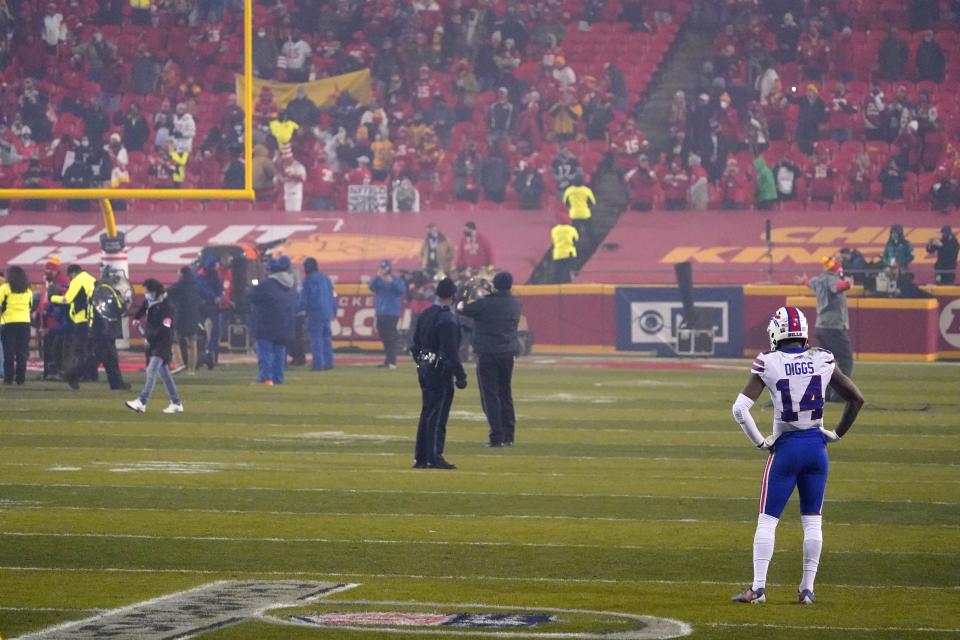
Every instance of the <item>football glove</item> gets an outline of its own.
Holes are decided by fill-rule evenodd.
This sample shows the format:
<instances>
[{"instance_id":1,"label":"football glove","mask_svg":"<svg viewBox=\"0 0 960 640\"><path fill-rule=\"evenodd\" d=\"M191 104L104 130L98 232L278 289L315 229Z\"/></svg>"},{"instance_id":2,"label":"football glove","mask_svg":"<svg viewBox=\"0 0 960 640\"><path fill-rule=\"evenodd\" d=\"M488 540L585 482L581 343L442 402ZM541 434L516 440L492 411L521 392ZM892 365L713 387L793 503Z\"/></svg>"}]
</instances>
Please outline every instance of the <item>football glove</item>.
<instances>
[{"instance_id":1,"label":"football glove","mask_svg":"<svg viewBox=\"0 0 960 640\"><path fill-rule=\"evenodd\" d=\"M767 436L761 444L757 445L758 449L770 451L774 449L775 443L779 436L779 434L772 434L769 436Z\"/></svg>"},{"instance_id":2,"label":"football glove","mask_svg":"<svg viewBox=\"0 0 960 640\"><path fill-rule=\"evenodd\" d=\"M833 430L826 429L821 426L820 430L824 437L827 444L839 441L841 437Z\"/></svg>"}]
</instances>

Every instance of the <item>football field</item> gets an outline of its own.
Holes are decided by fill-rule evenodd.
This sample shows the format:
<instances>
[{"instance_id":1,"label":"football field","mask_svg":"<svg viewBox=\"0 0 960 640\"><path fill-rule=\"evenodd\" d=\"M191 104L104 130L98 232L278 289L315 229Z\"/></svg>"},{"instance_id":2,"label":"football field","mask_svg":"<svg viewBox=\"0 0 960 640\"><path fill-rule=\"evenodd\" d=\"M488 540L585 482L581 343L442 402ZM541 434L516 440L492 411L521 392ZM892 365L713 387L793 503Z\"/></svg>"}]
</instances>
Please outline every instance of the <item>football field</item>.
<instances>
[{"instance_id":1,"label":"football field","mask_svg":"<svg viewBox=\"0 0 960 640\"><path fill-rule=\"evenodd\" d=\"M240 364L177 379L187 413L164 416L165 392L160 384L145 415L131 414L121 402L134 396L90 384L73 394L65 386L38 382L0 389L0 632L7 639L219 581L266 580L350 586L310 601L269 601L266 614L243 612L230 625L211 622L202 639L450 637L599 638L667 637L642 620L614 613L663 618L689 624L693 638L960 639L960 367L948 364L857 364L854 377L868 401L850 435L830 448L831 474L824 510L824 547L814 607L794 604L801 563L801 531L795 495L781 520L765 606L731 605L729 597L749 585L759 483L766 455L752 447L731 417L730 406L748 377L749 361L697 363L615 360L524 358L516 369L517 447L485 449L486 429L471 366L469 388L455 397L445 457L460 467L454 471L410 469L419 402L415 371L408 361L395 371L373 369L374 360L321 373L292 369L284 387L252 387L253 367ZM435 626L413 614L494 614L531 615L527 627ZM330 613L380 613L387 628L356 630L360 615L345 626L306 626ZM220 601L184 595L187 611L204 616ZM753 411L761 430L769 433L772 409L764 396ZM827 426L835 426L842 405L826 405ZM131 633L120 638L173 637ZM128 378L138 388L142 373Z\"/></svg>"}]
</instances>

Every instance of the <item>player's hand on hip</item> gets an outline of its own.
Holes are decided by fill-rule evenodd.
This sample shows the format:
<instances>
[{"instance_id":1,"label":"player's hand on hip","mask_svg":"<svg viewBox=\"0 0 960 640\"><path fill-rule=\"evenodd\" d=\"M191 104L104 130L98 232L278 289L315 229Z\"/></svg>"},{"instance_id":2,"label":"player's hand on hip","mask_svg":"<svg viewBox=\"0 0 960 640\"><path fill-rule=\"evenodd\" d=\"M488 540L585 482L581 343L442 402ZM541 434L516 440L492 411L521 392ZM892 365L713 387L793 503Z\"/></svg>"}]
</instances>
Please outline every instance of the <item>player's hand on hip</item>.
<instances>
[{"instance_id":1,"label":"player's hand on hip","mask_svg":"<svg viewBox=\"0 0 960 640\"><path fill-rule=\"evenodd\" d=\"M761 444L757 445L757 449L768 451L772 451L779 436L779 434L772 434L769 436L767 436Z\"/></svg>"},{"instance_id":2,"label":"player's hand on hip","mask_svg":"<svg viewBox=\"0 0 960 640\"><path fill-rule=\"evenodd\" d=\"M841 437L833 430L826 429L821 426L820 430L824 437L827 444L839 441Z\"/></svg>"}]
</instances>

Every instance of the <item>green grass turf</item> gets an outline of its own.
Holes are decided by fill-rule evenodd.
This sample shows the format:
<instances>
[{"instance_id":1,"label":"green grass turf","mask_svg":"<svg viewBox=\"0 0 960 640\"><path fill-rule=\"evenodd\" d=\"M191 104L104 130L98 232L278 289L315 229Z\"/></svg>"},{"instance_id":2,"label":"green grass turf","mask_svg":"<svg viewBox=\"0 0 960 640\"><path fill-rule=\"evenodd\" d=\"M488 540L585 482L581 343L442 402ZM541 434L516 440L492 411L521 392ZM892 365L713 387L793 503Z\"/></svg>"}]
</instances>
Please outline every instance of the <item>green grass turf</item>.
<instances>
[{"instance_id":1,"label":"green grass turf","mask_svg":"<svg viewBox=\"0 0 960 640\"><path fill-rule=\"evenodd\" d=\"M178 380L188 413L166 417L164 391L159 386L146 415L134 415L121 406L126 396L92 384L73 394L60 385L36 383L0 390L0 629L5 638L220 579L293 577L361 584L330 599L434 602L479 604L615 611L675 618L693 624L695 638L960 638L960 368L950 365L857 365L856 378L869 402L851 435L831 449L831 476L824 513L825 545L814 608L792 605L800 568L801 535L795 497L780 524L766 607L736 606L727 600L751 578L751 547L763 454L753 450L730 417L729 405L746 380L747 363L688 370L616 369L526 359L515 373L519 441L514 449L484 449L486 429L474 384L455 398L446 456L461 466L454 472L410 470L412 443L420 399L411 365L392 371L350 365L322 374L293 370L283 388L250 387L251 368L237 366ZM252 622L203 635L216 639L315 638L369 639L382 633L296 628ZM618 621L572 615L556 631L609 631L624 628ZM771 409L761 400L754 412L761 427L768 429ZM828 424L836 423L840 406L827 405Z\"/></svg>"}]
</instances>

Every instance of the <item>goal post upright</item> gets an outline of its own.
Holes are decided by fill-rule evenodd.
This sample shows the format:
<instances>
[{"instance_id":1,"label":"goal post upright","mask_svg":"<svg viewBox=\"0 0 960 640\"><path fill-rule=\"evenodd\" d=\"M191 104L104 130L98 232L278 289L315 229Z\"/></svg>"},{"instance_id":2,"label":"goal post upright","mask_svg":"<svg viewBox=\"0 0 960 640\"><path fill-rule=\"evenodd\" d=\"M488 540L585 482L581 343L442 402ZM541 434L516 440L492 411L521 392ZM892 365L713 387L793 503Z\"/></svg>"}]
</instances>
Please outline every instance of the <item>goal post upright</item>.
<instances>
[{"instance_id":1,"label":"goal post upright","mask_svg":"<svg viewBox=\"0 0 960 640\"><path fill-rule=\"evenodd\" d=\"M167 201L172 200L229 200L254 201L252 158L253 108L253 60L252 55L253 33L253 0L244 0L243 37L244 54L243 59L244 90L242 95L244 112L244 189L170 189L148 188L144 189L118 188L71 189L67 188L36 189L10 188L0 189L0 200L62 200L71 199L80 200L141 199ZM106 223L106 210L101 203Z\"/></svg>"}]
</instances>

